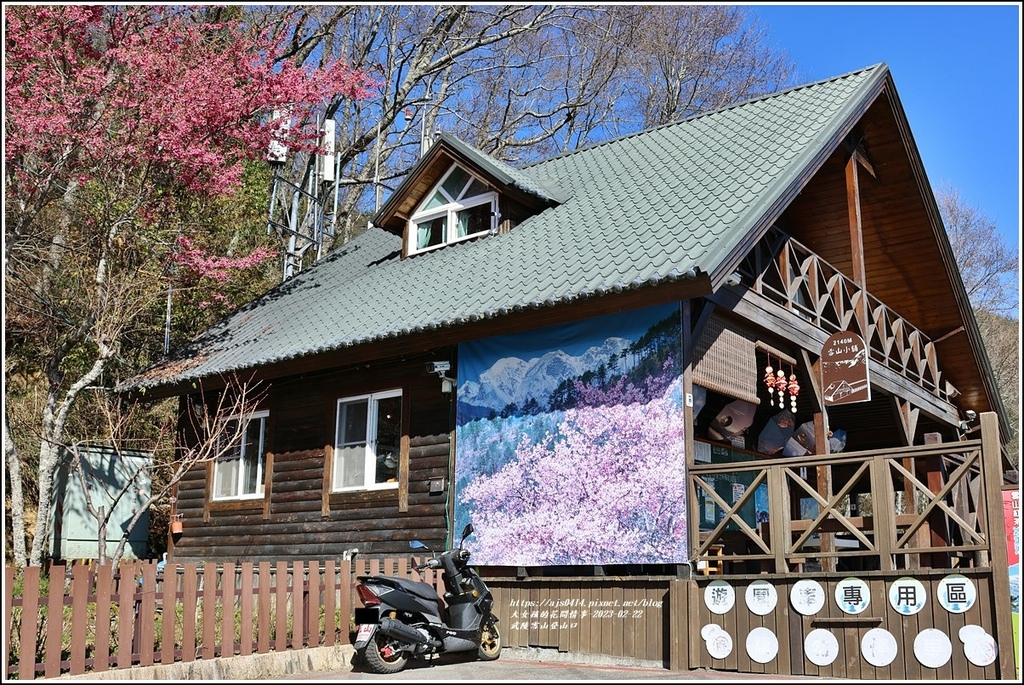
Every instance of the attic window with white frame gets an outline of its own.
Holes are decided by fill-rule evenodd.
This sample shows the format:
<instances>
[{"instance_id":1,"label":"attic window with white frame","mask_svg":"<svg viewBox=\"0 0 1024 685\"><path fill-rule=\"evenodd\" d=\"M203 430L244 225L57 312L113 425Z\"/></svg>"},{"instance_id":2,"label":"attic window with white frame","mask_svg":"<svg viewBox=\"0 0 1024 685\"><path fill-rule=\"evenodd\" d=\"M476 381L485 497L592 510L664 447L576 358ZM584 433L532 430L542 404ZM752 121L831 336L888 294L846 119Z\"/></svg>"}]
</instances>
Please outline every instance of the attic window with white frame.
<instances>
[{"instance_id":1,"label":"attic window with white frame","mask_svg":"<svg viewBox=\"0 0 1024 685\"><path fill-rule=\"evenodd\" d=\"M436 248L496 230L498 215L498 194L492 191L480 180L457 165L453 165L440 180L410 219L408 234L408 253L412 254Z\"/></svg>"}]
</instances>

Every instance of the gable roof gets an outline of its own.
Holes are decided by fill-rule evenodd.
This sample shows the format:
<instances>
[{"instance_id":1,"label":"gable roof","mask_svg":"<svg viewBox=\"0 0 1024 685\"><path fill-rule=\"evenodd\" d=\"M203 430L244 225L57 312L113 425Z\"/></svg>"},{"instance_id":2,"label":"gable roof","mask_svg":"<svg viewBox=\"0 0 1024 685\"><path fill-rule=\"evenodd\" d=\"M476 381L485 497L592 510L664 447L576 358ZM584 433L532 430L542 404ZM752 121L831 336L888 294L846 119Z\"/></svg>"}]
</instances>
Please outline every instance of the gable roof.
<instances>
[{"instance_id":1,"label":"gable roof","mask_svg":"<svg viewBox=\"0 0 1024 685\"><path fill-rule=\"evenodd\" d=\"M542 210L507 233L484 237L403 259L401 237L373 227L317 264L218 322L181 350L130 380L122 389L165 389L207 378L485 320L528 309L562 304L662 283L692 281L701 285L704 295L717 288L843 140L888 82L888 68L884 63L575 151L516 170L444 134L431 150L444 146L506 185L548 202ZM388 202L410 193L407 180Z\"/></svg>"}]
</instances>

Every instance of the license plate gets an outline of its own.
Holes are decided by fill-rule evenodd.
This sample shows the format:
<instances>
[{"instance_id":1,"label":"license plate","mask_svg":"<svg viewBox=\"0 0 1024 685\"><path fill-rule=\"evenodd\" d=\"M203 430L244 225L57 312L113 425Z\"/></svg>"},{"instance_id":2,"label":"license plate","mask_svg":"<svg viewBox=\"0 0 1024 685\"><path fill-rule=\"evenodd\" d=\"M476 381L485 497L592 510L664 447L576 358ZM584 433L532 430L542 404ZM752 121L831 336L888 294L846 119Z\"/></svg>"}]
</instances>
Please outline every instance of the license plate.
<instances>
[{"instance_id":1,"label":"license plate","mask_svg":"<svg viewBox=\"0 0 1024 685\"><path fill-rule=\"evenodd\" d=\"M376 624L361 624L358 629L356 639L356 647L361 646L369 641L376 627Z\"/></svg>"}]
</instances>

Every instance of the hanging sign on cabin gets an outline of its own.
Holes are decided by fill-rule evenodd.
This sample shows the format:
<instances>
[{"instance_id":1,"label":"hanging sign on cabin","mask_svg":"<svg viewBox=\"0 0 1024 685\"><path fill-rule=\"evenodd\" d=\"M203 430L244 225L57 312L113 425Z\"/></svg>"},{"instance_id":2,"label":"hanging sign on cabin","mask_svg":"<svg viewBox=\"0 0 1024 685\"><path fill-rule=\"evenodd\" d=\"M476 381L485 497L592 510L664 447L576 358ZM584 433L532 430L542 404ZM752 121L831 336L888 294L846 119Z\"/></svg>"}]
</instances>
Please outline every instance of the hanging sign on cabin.
<instances>
[{"instance_id":1,"label":"hanging sign on cabin","mask_svg":"<svg viewBox=\"0 0 1024 685\"><path fill-rule=\"evenodd\" d=\"M870 386L868 370L868 349L863 340L858 334L848 331L841 331L830 336L823 345L821 356L821 370L824 405L829 406L870 401Z\"/></svg>"}]
</instances>

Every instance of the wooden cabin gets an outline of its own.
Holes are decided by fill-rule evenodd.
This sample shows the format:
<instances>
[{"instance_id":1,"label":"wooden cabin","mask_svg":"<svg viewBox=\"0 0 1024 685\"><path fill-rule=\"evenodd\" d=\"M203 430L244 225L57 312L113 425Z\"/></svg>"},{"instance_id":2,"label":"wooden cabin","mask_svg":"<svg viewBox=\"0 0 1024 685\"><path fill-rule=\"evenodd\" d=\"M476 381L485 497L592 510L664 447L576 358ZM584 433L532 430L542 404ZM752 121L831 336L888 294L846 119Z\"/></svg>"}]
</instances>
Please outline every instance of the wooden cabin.
<instances>
[{"instance_id":1,"label":"wooden cabin","mask_svg":"<svg viewBox=\"0 0 1024 685\"><path fill-rule=\"evenodd\" d=\"M998 604L1008 592L999 498L1011 429L924 169L887 65L879 64L514 169L443 133L374 217L370 230L231 315L124 387L154 397L179 396L183 428L240 378L259 394L258 407L224 422L226 436L241 431L246 438L218 458L199 465L177 486L175 506L184 530L173 539L172 560L236 561L407 556L414 538L440 549L469 521L477 529L468 544L498 590L506 643L657 658L668 649L660 621L676 626L689 666L764 671L766 663L696 638L705 626L757 636L748 613L732 619L698 597L713 583L773 581L780 595L801 579L818 578L832 591L854 573L880 593L910 573L936 588L952 573L967 574L986 603L975 608L980 631L1009 646ZM666 608L669 584L690 582L689 617L639 617L616 648L570 628L520 620L516 609L537 599L574 603L589 588L619 604L638 584ZM917 633L876 593L872 624L827 601L833 624L787 610L772 633L783 640L780 673L828 674L801 656L798 635L890 628L888 634ZM979 665L958 652L934 674L994 676L1001 663ZM913 677L921 665L872 664L852 677ZM927 626L948 633L965 617L936 611ZM628 634L649 635L642 649Z\"/></svg>"}]
</instances>

